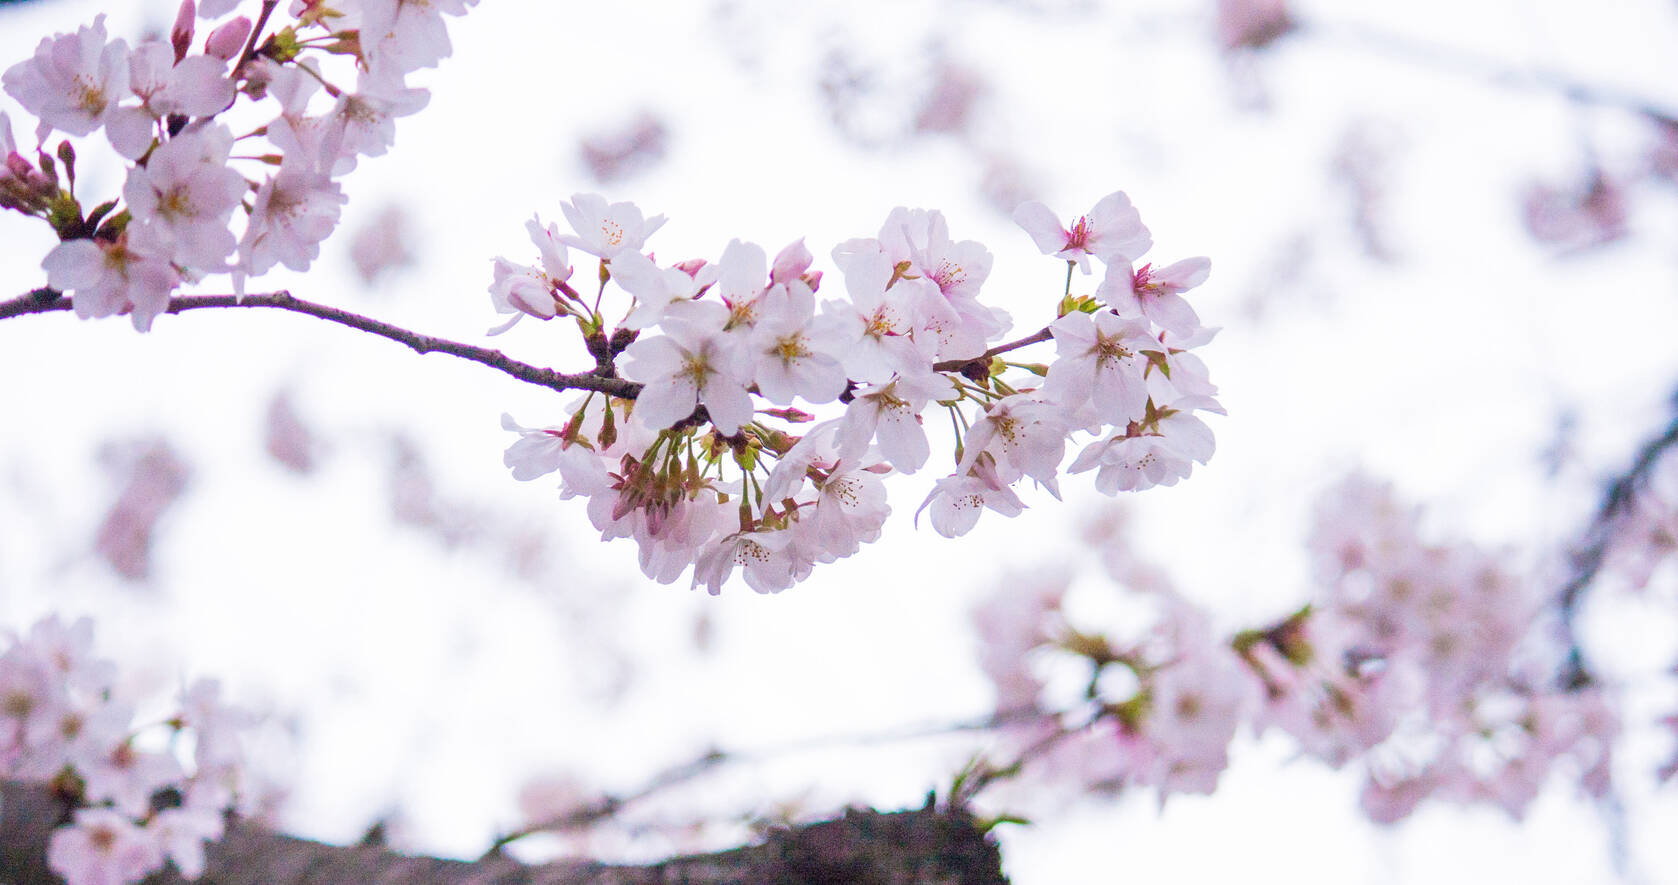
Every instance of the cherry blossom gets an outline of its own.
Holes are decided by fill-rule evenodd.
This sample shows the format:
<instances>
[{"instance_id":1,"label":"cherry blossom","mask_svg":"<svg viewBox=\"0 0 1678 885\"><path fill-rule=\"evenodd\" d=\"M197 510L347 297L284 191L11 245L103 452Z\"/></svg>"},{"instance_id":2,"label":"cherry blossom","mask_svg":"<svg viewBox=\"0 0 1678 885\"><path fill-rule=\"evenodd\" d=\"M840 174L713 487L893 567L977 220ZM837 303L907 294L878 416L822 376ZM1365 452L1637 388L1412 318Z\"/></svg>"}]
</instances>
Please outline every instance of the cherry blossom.
<instances>
[{"instance_id":1,"label":"cherry blossom","mask_svg":"<svg viewBox=\"0 0 1678 885\"><path fill-rule=\"evenodd\" d=\"M862 456L871 440L877 440L883 457L902 473L913 473L925 464L930 454L930 447L918 416L930 401L954 397L955 386L945 375L927 373L898 377L886 384L873 385L859 391L847 409L838 431L838 445L842 457L852 458Z\"/></svg>"},{"instance_id":2,"label":"cherry blossom","mask_svg":"<svg viewBox=\"0 0 1678 885\"><path fill-rule=\"evenodd\" d=\"M1121 424L1144 417L1148 394L1143 372L1148 363L1142 353L1162 349L1146 323L1102 310L1093 316L1080 312L1070 313L1051 324L1059 358L1049 367L1045 389L1048 396L1065 406L1076 408L1091 401L1104 421Z\"/></svg>"},{"instance_id":3,"label":"cherry blossom","mask_svg":"<svg viewBox=\"0 0 1678 885\"><path fill-rule=\"evenodd\" d=\"M1158 270L1147 264L1129 273L1110 272L1096 292L1096 297L1104 300L1126 315L1140 315L1166 331L1180 335L1192 334L1201 327L1198 316L1181 293L1204 283L1210 272L1210 260L1202 257L1180 261Z\"/></svg>"},{"instance_id":4,"label":"cherry blossom","mask_svg":"<svg viewBox=\"0 0 1678 885\"><path fill-rule=\"evenodd\" d=\"M262 184L257 191L245 232L238 245L240 271L251 276L262 275L278 263L296 271L306 270L319 255L320 244L336 229L346 197L338 184L325 174L300 163L283 167Z\"/></svg>"},{"instance_id":5,"label":"cherry blossom","mask_svg":"<svg viewBox=\"0 0 1678 885\"><path fill-rule=\"evenodd\" d=\"M177 63L171 45L160 41L146 41L135 48L129 61L130 89L142 102L137 106L122 105L109 112L107 119L107 136L120 155L136 161L151 148L158 121L169 115L208 117L231 105L235 97L234 84L226 77L226 60L207 55L187 57Z\"/></svg>"},{"instance_id":6,"label":"cherry blossom","mask_svg":"<svg viewBox=\"0 0 1678 885\"><path fill-rule=\"evenodd\" d=\"M1107 265L1128 264L1147 251L1152 242L1151 234L1141 222L1140 215L1123 192L1114 192L1099 200L1088 215L1079 217L1069 229L1061 226L1057 216L1044 204L1034 201L1023 203L1014 210L1013 218L1031 237L1042 252L1076 263L1085 274L1091 273L1087 257L1093 255Z\"/></svg>"},{"instance_id":7,"label":"cherry blossom","mask_svg":"<svg viewBox=\"0 0 1678 885\"><path fill-rule=\"evenodd\" d=\"M136 246L189 268L216 269L236 249L237 241L227 226L247 187L242 176L227 165L233 142L232 133L223 125L213 124L179 134L154 151L147 165L132 168L122 191L134 219L128 231Z\"/></svg>"},{"instance_id":8,"label":"cherry blossom","mask_svg":"<svg viewBox=\"0 0 1678 885\"><path fill-rule=\"evenodd\" d=\"M9 67L0 78L4 90L40 120L37 136L43 140L54 129L76 136L87 136L101 127L122 97L129 77L129 48L123 40L108 40L103 13L89 26L83 26L74 34L58 34L41 41L32 58Z\"/></svg>"},{"instance_id":9,"label":"cherry blossom","mask_svg":"<svg viewBox=\"0 0 1678 885\"><path fill-rule=\"evenodd\" d=\"M510 328L526 315L549 320L566 309L564 294L572 272L566 248L560 241L557 225L543 226L538 216L526 223L526 229L540 256L541 267L514 264L503 258L495 259L493 280L489 290L496 312L513 315L505 324L491 331L494 335Z\"/></svg>"},{"instance_id":10,"label":"cherry blossom","mask_svg":"<svg viewBox=\"0 0 1678 885\"><path fill-rule=\"evenodd\" d=\"M140 881L163 864L163 852L153 837L120 813L105 808L85 808L77 811L73 823L54 832L49 842L47 861L54 871L65 878L67 885L127 885Z\"/></svg>"},{"instance_id":11,"label":"cherry blossom","mask_svg":"<svg viewBox=\"0 0 1678 885\"><path fill-rule=\"evenodd\" d=\"M563 235L560 240L570 246L609 261L624 252L640 250L649 236L664 224L665 218L661 215L645 218L633 203L623 202L609 204L599 194L575 194L570 203L562 203L561 208L577 236Z\"/></svg>"},{"instance_id":12,"label":"cherry blossom","mask_svg":"<svg viewBox=\"0 0 1678 885\"><path fill-rule=\"evenodd\" d=\"M130 311L135 329L146 331L155 317L166 310L170 294L181 282L181 276L165 258L153 256L129 246L125 239L109 244L91 240L70 240L59 244L42 260L49 284L60 291L70 293L75 311L82 318L102 317Z\"/></svg>"},{"instance_id":13,"label":"cherry blossom","mask_svg":"<svg viewBox=\"0 0 1678 885\"><path fill-rule=\"evenodd\" d=\"M1016 516L1026 507L1016 494L999 478L991 461L987 458L973 464L966 474L945 477L936 481L934 489L923 502L916 515L931 507L930 522L939 534L951 538L961 536L972 529L985 509L994 510L1006 516Z\"/></svg>"},{"instance_id":14,"label":"cherry blossom","mask_svg":"<svg viewBox=\"0 0 1678 885\"><path fill-rule=\"evenodd\" d=\"M625 351L624 377L647 384L637 400L633 418L651 428L666 428L689 416L698 404L704 404L720 432L730 436L751 417L752 408L738 351L729 348L721 336L728 317L727 311L715 302L694 302L676 316L666 318L662 326L666 334L639 339Z\"/></svg>"}]
</instances>

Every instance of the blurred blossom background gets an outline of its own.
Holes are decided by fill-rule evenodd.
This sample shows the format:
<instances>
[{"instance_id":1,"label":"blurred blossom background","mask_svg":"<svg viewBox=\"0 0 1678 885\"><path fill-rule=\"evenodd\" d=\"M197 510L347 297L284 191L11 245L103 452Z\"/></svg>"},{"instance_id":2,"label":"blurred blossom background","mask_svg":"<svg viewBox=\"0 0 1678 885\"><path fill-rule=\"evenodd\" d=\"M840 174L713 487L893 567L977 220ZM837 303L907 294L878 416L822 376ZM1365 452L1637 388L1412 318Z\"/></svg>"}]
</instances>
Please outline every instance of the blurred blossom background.
<instances>
[{"instance_id":1,"label":"blurred blossom background","mask_svg":"<svg viewBox=\"0 0 1678 885\"><path fill-rule=\"evenodd\" d=\"M1020 335L1051 320L1065 274L1008 217L1027 198L1074 217L1110 191L1126 190L1154 235L1153 261L1211 255L1212 279L1191 297L1204 322L1223 330L1202 352L1230 415L1212 419L1218 454L1183 484L1108 501L1071 476L1063 504L1035 491L1020 518L985 517L968 537L946 541L911 518L934 476L894 477L895 511L880 542L776 597L733 586L718 598L642 578L630 543L603 543L551 480L516 483L501 464L503 411L527 425L559 424L569 401L472 365L280 312L204 311L160 318L151 333L54 314L0 324L0 625L22 628L46 611L96 615L101 642L140 684L169 687L188 674L222 675L236 698L269 713L258 762L272 770L271 817L289 832L353 842L378 821L400 849L475 858L500 834L598 796L627 794L714 747L734 758L592 828L520 841L520 857L578 854L627 861L737 845L766 821L815 819L850 804L916 808L994 738L948 727L985 718L997 704L971 610L996 592L1029 593L1048 567L1065 570L1067 611L1121 625L1135 604L1101 567L1119 523L1131 550L1230 633L1287 617L1315 591L1307 540L1317 498L1359 470L1425 508L1424 531L1497 550L1521 574L1556 577L1614 473L1671 420L1678 381L1678 6L1667 0L1442 2L975 0L529 4L488 1L450 25L454 56L416 80L433 91L429 107L398 124L396 147L347 178L345 220L313 270L261 282L443 338L486 344L491 257L528 257L523 221L587 190L670 217L650 244L662 262L717 255L736 236L775 250L802 236L837 287L827 252L845 238L872 236L893 206L935 208L996 258L983 298L1011 312ZM1517 819L1494 807L1431 803L1389 827L1362 818L1357 777L1302 758L1288 741L1239 733L1215 795L1093 797L1051 780L1008 784L982 801L1033 823L998 827L1006 870L1016 883L1286 876L1290 882L1678 882L1672 849L1678 801L1652 774L1671 754L1678 632L1671 589L1633 596L1600 589L1581 614L1584 649L1623 699L1614 800L1597 802L1558 776ZM106 15L114 36L166 31L174 3L38 0L0 5L0 61L24 59L41 37ZM491 343L518 359L571 372L589 364L569 329L527 321ZM47 229L0 217L4 298L42 285ZM80 188L116 191L121 171L86 149Z\"/></svg>"}]
</instances>

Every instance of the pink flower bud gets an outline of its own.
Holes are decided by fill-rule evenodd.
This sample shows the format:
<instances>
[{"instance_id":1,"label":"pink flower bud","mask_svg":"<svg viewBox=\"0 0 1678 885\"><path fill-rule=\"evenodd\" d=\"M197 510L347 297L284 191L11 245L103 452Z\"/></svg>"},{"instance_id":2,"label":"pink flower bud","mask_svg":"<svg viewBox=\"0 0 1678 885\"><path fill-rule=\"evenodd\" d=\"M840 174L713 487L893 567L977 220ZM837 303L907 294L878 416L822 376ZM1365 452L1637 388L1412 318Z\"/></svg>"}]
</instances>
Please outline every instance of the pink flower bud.
<instances>
[{"instance_id":1,"label":"pink flower bud","mask_svg":"<svg viewBox=\"0 0 1678 885\"><path fill-rule=\"evenodd\" d=\"M207 39L205 50L207 54L225 61L233 58L242 50L245 42L249 36L252 26L250 19L244 16L239 16L215 28Z\"/></svg>"},{"instance_id":2,"label":"pink flower bud","mask_svg":"<svg viewBox=\"0 0 1678 885\"><path fill-rule=\"evenodd\" d=\"M696 277L700 270L705 267L707 263L705 259L699 259L695 258L679 262L673 266L692 277Z\"/></svg>"},{"instance_id":3,"label":"pink flower bud","mask_svg":"<svg viewBox=\"0 0 1678 885\"><path fill-rule=\"evenodd\" d=\"M6 157L5 162L6 168L16 177L25 179L29 178L34 171L34 167L20 154L13 152Z\"/></svg>"},{"instance_id":4,"label":"pink flower bud","mask_svg":"<svg viewBox=\"0 0 1678 885\"><path fill-rule=\"evenodd\" d=\"M813 257L801 238L781 250L774 260L771 271L771 281L777 283L784 283L789 280L801 277L813 262Z\"/></svg>"},{"instance_id":5,"label":"pink flower bud","mask_svg":"<svg viewBox=\"0 0 1678 885\"><path fill-rule=\"evenodd\" d=\"M188 53L194 33L194 25L197 15L195 0L183 0L172 28L170 38L176 62L182 61Z\"/></svg>"}]
</instances>

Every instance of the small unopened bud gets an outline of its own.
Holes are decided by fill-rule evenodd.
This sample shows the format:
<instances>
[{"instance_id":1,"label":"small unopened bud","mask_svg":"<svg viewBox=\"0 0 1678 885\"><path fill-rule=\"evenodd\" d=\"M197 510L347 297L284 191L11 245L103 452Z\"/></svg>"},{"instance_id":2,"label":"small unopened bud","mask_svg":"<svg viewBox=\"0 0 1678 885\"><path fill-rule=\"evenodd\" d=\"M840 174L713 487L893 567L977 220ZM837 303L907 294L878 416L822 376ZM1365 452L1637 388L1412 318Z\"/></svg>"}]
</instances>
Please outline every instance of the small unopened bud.
<instances>
[{"instance_id":1,"label":"small unopened bud","mask_svg":"<svg viewBox=\"0 0 1678 885\"><path fill-rule=\"evenodd\" d=\"M175 60L178 64L188 54L194 33L194 28L197 15L195 0L183 0L170 34L170 39L174 54Z\"/></svg>"},{"instance_id":2,"label":"small unopened bud","mask_svg":"<svg viewBox=\"0 0 1678 885\"><path fill-rule=\"evenodd\" d=\"M13 175L22 179L27 179L35 172L34 168L25 157L13 151L5 159L5 164L8 171Z\"/></svg>"},{"instance_id":3,"label":"small unopened bud","mask_svg":"<svg viewBox=\"0 0 1678 885\"><path fill-rule=\"evenodd\" d=\"M801 278L805 283L813 292L818 290L822 279L823 272L818 270L807 273Z\"/></svg>"},{"instance_id":4,"label":"small unopened bud","mask_svg":"<svg viewBox=\"0 0 1678 885\"><path fill-rule=\"evenodd\" d=\"M782 249L773 262L770 275L772 283L785 283L793 279L801 278L813 262L813 257L801 238Z\"/></svg>"},{"instance_id":5,"label":"small unopened bud","mask_svg":"<svg viewBox=\"0 0 1678 885\"><path fill-rule=\"evenodd\" d=\"M795 423L804 423L814 419L814 415L795 408L774 408L762 410L765 414Z\"/></svg>"},{"instance_id":6,"label":"small unopened bud","mask_svg":"<svg viewBox=\"0 0 1678 885\"><path fill-rule=\"evenodd\" d=\"M52 158L43 148L37 152L38 167L40 171L40 175L44 176L53 186L57 186L58 178L57 172Z\"/></svg>"},{"instance_id":7,"label":"small unopened bud","mask_svg":"<svg viewBox=\"0 0 1678 885\"><path fill-rule=\"evenodd\" d=\"M707 263L705 259L696 258L685 260L674 265L675 268L680 270L692 277L696 277L700 270L704 268Z\"/></svg>"},{"instance_id":8,"label":"small unopened bud","mask_svg":"<svg viewBox=\"0 0 1678 885\"><path fill-rule=\"evenodd\" d=\"M207 54L225 61L234 58L242 49L252 29L252 21L247 17L239 16L215 28L206 40L205 50Z\"/></svg>"}]
</instances>

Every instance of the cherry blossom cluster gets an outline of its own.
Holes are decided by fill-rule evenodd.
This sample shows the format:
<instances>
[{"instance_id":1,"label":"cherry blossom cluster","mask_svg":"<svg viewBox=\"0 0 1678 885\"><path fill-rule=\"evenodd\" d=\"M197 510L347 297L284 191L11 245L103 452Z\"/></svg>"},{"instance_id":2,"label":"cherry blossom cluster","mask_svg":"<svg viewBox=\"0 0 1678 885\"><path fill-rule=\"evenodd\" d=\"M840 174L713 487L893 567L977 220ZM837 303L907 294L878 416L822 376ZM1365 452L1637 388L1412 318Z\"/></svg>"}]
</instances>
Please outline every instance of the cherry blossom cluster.
<instances>
[{"instance_id":1,"label":"cherry blossom cluster","mask_svg":"<svg viewBox=\"0 0 1678 885\"><path fill-rule=\"evenodd\" d=\"M33 160L18 148L8 115L0 110L0 206L49 221L62 241L43 260L49 286L68 295L81 318L128 314L137 329L147 330L178 287L214 274L229 274L235 290L278 265L305 271L337 224L346 199L338 180L364 157L382 155L394 141L394 120L423 108L429 93L406 83L408 73L435 65L451 51L442 16L463 14L477 0L292 0L290 23L263 34L278 0L263 0L257 20L237 14L238 0L184 0L169 37L130 44L107 33L103 14L74 33L44 38L31 58L13 65L0 76L3 91L37 119ZM52 133L83 139L101 131L127 168L120 196L88 208L75 192L77 150L68 139L47 151Z\"/></svg>"},{"instance_id":2,"label":"cherry blossom cluster","mask_svg":"<svg viewBox=\"0 0 1678 885\"><path fill-rule=\"evenodd\" d=\"M1039 577L1044 584L1023 595L1014 586L978 611L981 637L1001 651L980 659L997 688L999 712L1028 711L1008 728L1015 746L1048 746L1036 764L1040 772L1098 791L1127 786L1153 787L1163 799L1172 792L1211 793L1228 761L1228 745L1243 724L1258 733L1274 729L1293 737L1304 754L1336 768L1355 763L1365 775L1363 811L1378 823L1400 820L1425 799L1491 804L1519 817L1554 772L1564 772L1595 797L1609 790L1612 747L1621 725L1601 686L1557 684L1561 651L1534 615L1545 601L1538 582L1511 572L1500 555L1466 544L1431 544L1422 537L1417 513L1399 505L1389 487L1354 476L1324 496L1310 542L1321 580L1316 601L1274 624L1219 640L1206 613L1177 594L1158 572L1138 561L1112 522L1098 538L1110 577L1150 608L1152 626L1120 640L1075 627L1060 608L1068 577ZM1076 711L1050 710L1041 665L1043 657L1082 660L1088 704Z\"/></svg>"},{"instance_id":3,"label":"cherry blossom cluster","mask_svg":"<svg viewBox=\"0 0 1678 885\"><path fill-rule=\"evenodd\" d=\"M801 240L772 257L758 245L734 239L717 258L661 264L645 249L664 218L584 193L561 205L569 230L536 218L526 225L539 260L529 265L496 258L489 293L506 329L526 317L574 322L597 361L597 382L561 425L527 429L506 418L507 428L521 434L504 459L520 480L560 472L563 496L585 496L590 518L605 538L633 537L646 575L668 584L693 567L692 581L715 594L736 570L758 592L784 591L819 564L850 555L878 537L889 511L884 477L922 471L934 453L927 423L952 426L951 473L937 480L918 510L947 538L967 533L986 509L1014 517L1026 506L1014 489L1025 478L1056 496L1069 445L1078 449L1065 470L1095 473L1094 485L1108 494L1176 483L1213 453L1213 436L1196 411L1221 412L1204 364L1191 351L1212 337L1181 293L1206 280L1210 261L1196 257L1161 268L1134 263L1151 247L1151 235L1124 193L1113 193L1067 227L1043 204L1023 204L1015 216L1043 252L1065 262L1066 285L1042 304L1047 327L1007 344L1010 317L980 298L993 258L980 242L953 239L940 212L895 208L874 237L843 241L830 254L843 279L844 295L817 300L824 277ZM1057 352L1047 364L1015 362L1004 354L1051 339ZM1074 270L1090 271L1092 257L1106 268L1092 295L1074 291ZM576 274L573 251L598 258L598 273ZM617 304L604 300L608 281L622 291Z\"/></svg>"},{"instance_id":4,"label":"cherry blossom cluster","mask_svg":"<svg viewBox=\"0 0 1678 885\"><path fill-rule=\"evenodd\" d=\"M73 818L53 833L48 848L48 865L70 885L120 885L137 882L170 863L187 879L204 872L204 844L222 837L225 812L240 800L245 778L240 732L254 722L248 714L223 703L218 682L202 678L184 688L168 715L137 725L135 702L119 693L114 663L94 655L92 622L85 618L68 625L54 616L39 621L24 635L6 635L0 657L0 779L46 783L73 805Z\"/></svg>"}]
</instances>

